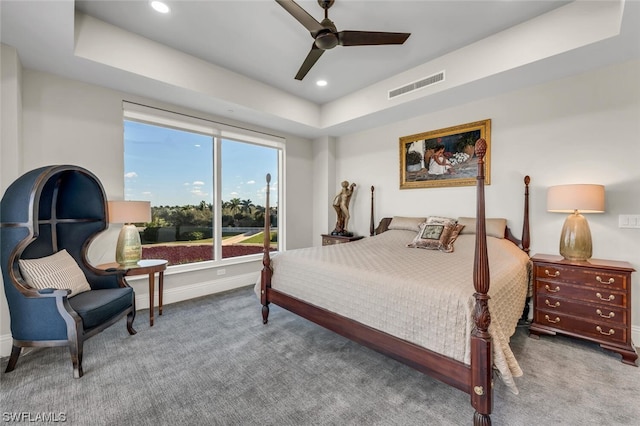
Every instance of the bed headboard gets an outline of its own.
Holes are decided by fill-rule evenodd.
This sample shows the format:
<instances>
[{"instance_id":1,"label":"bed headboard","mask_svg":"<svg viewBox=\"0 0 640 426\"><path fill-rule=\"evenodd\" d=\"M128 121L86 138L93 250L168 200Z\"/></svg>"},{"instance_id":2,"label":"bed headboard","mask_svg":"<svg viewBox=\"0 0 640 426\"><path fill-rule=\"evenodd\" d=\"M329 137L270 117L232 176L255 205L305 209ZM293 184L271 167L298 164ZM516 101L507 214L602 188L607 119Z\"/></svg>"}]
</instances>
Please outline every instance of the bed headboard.
<instances>
[{"instance_id":1,"label":"bed headboard","mask_svg":"<svg viewBox=\"0 0 640 426\"><path fill-rule=\"evenodd\" d=\"M529 222L529 188L530 178L527 174L524 179L525 190L524 193L524 211L522 236L521 239L516 238L508 226L505 229L504 238L512 242L528 254L529 252L530 239ZM373 213L373 196L374 188L372 185L371 190L371 219L370 236L377 235L387 231L392 218L388 217L382 218L375 230L373 227L374 220Z\"/></svg>"}]
</instances>

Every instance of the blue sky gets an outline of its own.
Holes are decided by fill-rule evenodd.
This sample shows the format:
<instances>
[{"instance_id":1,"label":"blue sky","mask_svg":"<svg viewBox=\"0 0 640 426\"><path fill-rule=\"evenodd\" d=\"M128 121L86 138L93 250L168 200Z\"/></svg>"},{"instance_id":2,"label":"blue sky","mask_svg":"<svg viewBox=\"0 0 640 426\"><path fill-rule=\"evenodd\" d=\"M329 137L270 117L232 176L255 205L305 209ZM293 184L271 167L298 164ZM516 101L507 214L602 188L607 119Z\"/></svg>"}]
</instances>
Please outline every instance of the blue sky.
<instances>
[{"instance_id":1,"label":"blue sky","mask_svg":"<svg viewBox=\"0 0 640 426\"><path fill-rule=\"evenodd\" d=\"M125 152L124 156L125 176L125 200L149 200L152 206L198 204L203 200L211 204L213 200L213 138L210 136L131 121L125 121ZM277 180L277 150L246 143L222 140L222 200L227 201L233 198L249 199L256 205L265 205L265 174L272 173L272 188ZM275 207L277 199L274 191L272 191L271 205Z\"/></svg>"}]
</instances>

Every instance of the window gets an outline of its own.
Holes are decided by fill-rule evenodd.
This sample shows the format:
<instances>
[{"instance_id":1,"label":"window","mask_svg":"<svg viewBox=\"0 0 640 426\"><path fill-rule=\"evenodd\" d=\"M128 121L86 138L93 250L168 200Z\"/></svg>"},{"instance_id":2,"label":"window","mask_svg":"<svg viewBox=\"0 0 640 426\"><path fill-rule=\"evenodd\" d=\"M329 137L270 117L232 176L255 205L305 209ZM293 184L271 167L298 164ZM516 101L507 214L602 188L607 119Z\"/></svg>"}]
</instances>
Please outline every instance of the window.
<instances>
[{"instance_id":1,"label":"window","mask_svg":"<svg viewBox=\"0 0 640 426\"><path fill-rule=\"evenodd\" d=\"M272 229L271 242L272 251L278 249L278 205L284 144L268 136L232 128L228 130L221 124L161 111L156 114L138 106L128 109L125 104L124 125L124 165L125 199L151 201L152 222L138 225L143 245L143 258L161 258L169 260L170 265L212 261L261 253L263 249L263 229L265 214L269 214ZM266 193L265 176L271 173L270 212L266 212Z\"/></svg>"}]
</instances>

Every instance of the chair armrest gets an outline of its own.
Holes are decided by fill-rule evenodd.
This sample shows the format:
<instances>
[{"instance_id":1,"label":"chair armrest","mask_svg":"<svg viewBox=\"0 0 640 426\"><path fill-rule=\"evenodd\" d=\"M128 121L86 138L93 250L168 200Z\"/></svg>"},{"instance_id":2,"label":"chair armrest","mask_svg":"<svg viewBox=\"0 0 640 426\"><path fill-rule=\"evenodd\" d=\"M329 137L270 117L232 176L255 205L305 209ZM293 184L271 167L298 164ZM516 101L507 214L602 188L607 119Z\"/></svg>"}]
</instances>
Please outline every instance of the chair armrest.
<instances>
[{"instance_id":1,"label":"chair armrest","mask_svg":"<svg viewBox=\"0 0 640 426\"><path fill-rule=\"evenodd\" d=\"M38 295L46 297L50 295L52 297L68 296L71 292L71 290L69 289L63 289L48 288L44 289L34 289L38 294Z\"/></svg>"}]
</instances>

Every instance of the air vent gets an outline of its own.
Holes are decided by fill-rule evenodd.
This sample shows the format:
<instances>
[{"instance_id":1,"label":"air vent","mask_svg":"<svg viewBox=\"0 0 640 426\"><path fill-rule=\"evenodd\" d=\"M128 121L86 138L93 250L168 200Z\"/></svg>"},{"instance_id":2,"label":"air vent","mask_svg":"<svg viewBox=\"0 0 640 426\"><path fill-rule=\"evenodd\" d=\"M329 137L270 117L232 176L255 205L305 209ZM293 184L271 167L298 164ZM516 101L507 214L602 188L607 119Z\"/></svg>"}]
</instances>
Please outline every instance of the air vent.
<instances>
[{"instance_id":1,"label":"air vent","mask_svg":"<svg viewBox=\"0 0 640 426\"><path fill-rule=\"evenodd\" d=\"M391 99L401 95L403 95L428 86L444 81L444 71L435 74L430 76L411 83L396 89L390 90L388 93L388 99Z\"/></svg>"}]
</instances>

